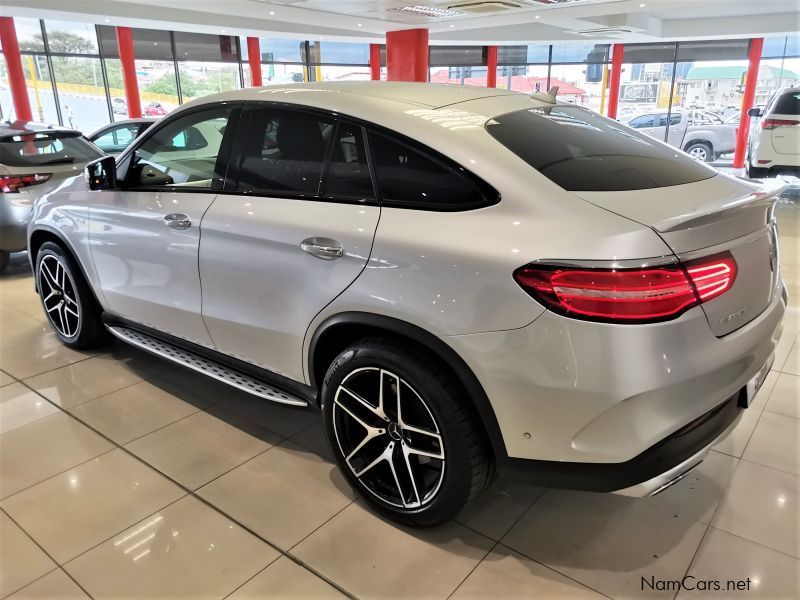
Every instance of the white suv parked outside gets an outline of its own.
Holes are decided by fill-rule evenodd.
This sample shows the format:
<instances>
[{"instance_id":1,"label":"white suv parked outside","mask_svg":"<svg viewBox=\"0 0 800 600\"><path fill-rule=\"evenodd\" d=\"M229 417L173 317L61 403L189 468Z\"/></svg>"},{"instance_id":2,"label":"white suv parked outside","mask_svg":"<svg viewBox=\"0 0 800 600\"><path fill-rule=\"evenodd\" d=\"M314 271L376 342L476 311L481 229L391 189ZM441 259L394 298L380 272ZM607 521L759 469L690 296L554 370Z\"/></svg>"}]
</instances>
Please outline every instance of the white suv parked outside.
<instances>
[{"instance_id":1,"label":"white suv parked outside","mask_svg":"<svg viewBox=\"0 0 800 600\"><path fill-rule=\"evenodd\" d=\"M351 82L285 85L232 92L192 101L155 124L118 157L99 160L78 176L37 202L29 233L36 283L51 325L66 345L83 348L101 343L106 333L274 402L320 409L332 453L348 480L376 509L404 523L428 527L450 518L487 485L496 467L545 485L638 495L654 494L683 477L734 424L749 404L771 365L787 299L778 266L773 208L776 193L722 174L652 138L580 107L500 90L412 83Z\"/></svg>"},{"instance_id":2,"label":"white suv parked outside","mask_svg":"<svg viewBox=\"0 0 800 600\"><path fill-rule=\"evenodd\" d=\"M765 108L752 108L748 114L754 119L751 125L748 148L747 173L750 178L762 178L775 175L782 172L800 175L800 87L791 87L778 90L768 102Z\"/></svg>"}]
</instances>

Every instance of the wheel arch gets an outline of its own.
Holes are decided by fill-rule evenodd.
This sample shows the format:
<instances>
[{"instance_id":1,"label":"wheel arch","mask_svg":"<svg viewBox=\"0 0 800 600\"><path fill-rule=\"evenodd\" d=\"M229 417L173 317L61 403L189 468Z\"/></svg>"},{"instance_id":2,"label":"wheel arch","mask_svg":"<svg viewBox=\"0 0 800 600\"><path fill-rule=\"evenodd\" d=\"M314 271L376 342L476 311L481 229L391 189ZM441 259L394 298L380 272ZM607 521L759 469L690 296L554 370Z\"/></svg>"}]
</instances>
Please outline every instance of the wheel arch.
<instances>
[{"instance_id":1,"label":"wheel arch","mask_svg":"<svg viewBox=\"0 0 800 600\"><path fill-rule=\"evenodd\" d=\"M693 145L697 144L701 144L705 145L709 147L713 153L714 149L714 145L712 141L708 139L704 138L696 138L684 143L684 148L683 146L684 152Z\"/></svg>"},{"instance_id":2,"label":"wheel arch","mask_svg":"<svg viewBox=\"0 0 800 600\"><path fill-rule=\"evenodd\" d=\"M30 233L28 247L29 257L34 277L34 286L38 293L38 284L36 276L36 261L39 250L43 244L49 241L57 244L63 248L70 256L77 265L86 284L90 290L98 306L102 306L96 293L87 274L83 264L79 259L76 251L63 235L50 227L38 227Z\"/></svg>"},{"instance_id":3,"label":"wheel arch","mask_svg":"<svg viewBox=\"0 0 800 600\"><path fill-rule=\"evenodd\" d=\"M340 351L356 340L377 335L403 339L432 352L450 371L463 388L473 407L487 436L496 459L508 456L496 416L483 387L471 369L456 351L435 335L418 326L392 317L362 312L345 312L329 317L318 326L311 339L308 354L308 370L311 386L321 391L321 383L328 366Z\"/></svg>"}]
</instances>

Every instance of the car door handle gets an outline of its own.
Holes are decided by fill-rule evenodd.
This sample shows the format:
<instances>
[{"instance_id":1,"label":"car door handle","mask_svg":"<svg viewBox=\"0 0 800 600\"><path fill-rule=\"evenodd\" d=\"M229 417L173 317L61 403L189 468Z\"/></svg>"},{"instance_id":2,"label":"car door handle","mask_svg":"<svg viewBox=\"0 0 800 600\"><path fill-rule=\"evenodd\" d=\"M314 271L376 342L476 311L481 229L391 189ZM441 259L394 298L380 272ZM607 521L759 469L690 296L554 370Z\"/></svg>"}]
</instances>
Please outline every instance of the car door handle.
<instances>
[{"instance_id":1,"label":"car door handle","mask_svg":"<svg viewBox=\"0 0 800 600\"><path fill-rule=\"evenodd\" d=\"M343 247L339 242L330 238L320 237L310 237L301 242L300 247L303 251L323 260L333 260L343 256Z\"/></svg>"},{"instance_id":2,"label":"car door handle","mask_svg":"<svg viewBox=\"0 0 800 600\"><path fill-rule=\"evenodd\" d=\"M190 217L187 215L179 213L172 213L164 216L163 221L168 227L178 230L186 230L190 228L192 223Z\"/></svg>"}]
</instances>

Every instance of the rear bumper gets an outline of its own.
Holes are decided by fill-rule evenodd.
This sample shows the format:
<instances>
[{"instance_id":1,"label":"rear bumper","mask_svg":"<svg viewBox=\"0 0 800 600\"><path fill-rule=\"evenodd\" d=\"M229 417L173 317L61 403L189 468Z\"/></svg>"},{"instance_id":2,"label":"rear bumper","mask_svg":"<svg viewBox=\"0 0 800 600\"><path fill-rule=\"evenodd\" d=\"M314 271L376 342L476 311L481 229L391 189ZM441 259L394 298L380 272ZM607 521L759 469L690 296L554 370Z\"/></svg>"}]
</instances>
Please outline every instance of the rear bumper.
<instances>
[{"instance_id":1,"label":"rear bumper","mask_svg":"<svg viewBox=\"0 0 800 600\"><path fill-rule=\"evenodd\" d=\"M0 193L0 250L11 252L24 250L27 246L27 229L32 213L32 200L25 192L13 194L6 194ZM17 205L26 201L30 201L31 205Z\"/></svg>"},{"instance_id":2,"label":"rear bumper","mask_svg":"<svg viewBox=\"0 0 800 600\"><path fill-rule=\"evenodd\" d=\"M622 495L638 497L655 495L678 481L703 461L712 446L729 433L737 424L744 410L740 405L744 389L716 407L634 458L623 463L568 463L515 459L499 460L497 467L500 474L513 477L515 481L523 480L537 485L597 492L612 492Z\"/></svg>"},{"instance_id":3,"label":"rear bumper","mask_svg":"<svg viewBox=\"0 0 800 600\"><path fill-rule=\"evenodd\" d=\"M522 459L532 465L553 462L561 469L571 468L570 463L612 469L636 459L738 395L773 356L781 330L786 301L779 292L761 314L745 325L721 338L714 335L703 310L699 306L668 322L645 325L614 325L574 320L547 311L527 327L510 331L443 337L466 362L483 387L497 421L501 440L492 444L506 451L497 458ZM655 474L667 471L714 441L729 423L708 433L689 453ZM649 471L644 478L632 483L625 481L616 482L608 489L621 489L650 478Z\"/></svg>"}]
</instances>

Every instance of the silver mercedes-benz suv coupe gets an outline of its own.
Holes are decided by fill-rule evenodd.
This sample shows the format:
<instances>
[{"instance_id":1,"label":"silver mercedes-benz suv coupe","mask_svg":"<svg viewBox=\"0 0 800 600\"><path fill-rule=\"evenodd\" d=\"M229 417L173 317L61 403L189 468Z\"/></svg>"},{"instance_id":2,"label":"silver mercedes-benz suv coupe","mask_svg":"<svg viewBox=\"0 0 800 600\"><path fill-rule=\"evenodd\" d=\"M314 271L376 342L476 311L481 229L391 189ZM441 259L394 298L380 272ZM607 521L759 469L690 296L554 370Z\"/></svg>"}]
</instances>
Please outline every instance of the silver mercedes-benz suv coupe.
<instances>
[{"instance_id":1,"label":"silver mercedes-benz suv coupe","mask_svg":"<svg viewBox=\"0 0 800 600\"><path fill-rule=\"evenodd\" d=\"M698 464L714 442L734 426L770 367L787 300L778 265L773 191L723 175L676 150L596 113L543 96L532 97L500 90L404 83L352 82L289 85L236 91L192 101L153 126L116 159L106 157L38 202L28 235L36 282L51 325L66 345L82 349L100 343L106 333L271 401L320 409L332 454L352 486L378 510L404 523L423 526L449 519L486 486L498 468L543 485L637 495L656 494Z\"/></svg>"}]
</instances>

